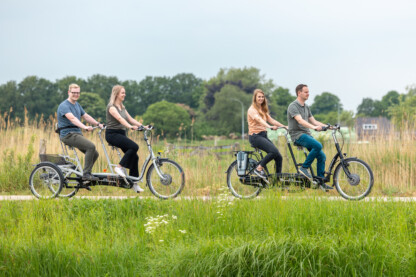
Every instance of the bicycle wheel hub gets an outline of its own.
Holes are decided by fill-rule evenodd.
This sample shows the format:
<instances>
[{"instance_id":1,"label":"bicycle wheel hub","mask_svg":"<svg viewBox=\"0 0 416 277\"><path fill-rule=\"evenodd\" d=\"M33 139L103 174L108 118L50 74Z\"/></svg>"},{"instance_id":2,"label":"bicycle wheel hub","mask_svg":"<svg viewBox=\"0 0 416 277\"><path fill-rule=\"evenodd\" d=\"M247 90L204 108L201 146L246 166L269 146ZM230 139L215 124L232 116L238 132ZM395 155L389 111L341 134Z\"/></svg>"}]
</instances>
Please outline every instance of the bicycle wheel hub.
<instances>
[{"instance_id":1,"label":"bicycle wheel hub","mask_svg":"<svg viewBox=\"0 0 416 277\"><path fill-rule=\"evenodd\" d=\"M167 174L163 174L163 177L165 178L159 178L161 179L161 183L166 186L170 185L172 183L172 179L171 175Z\"/></svg>"},{"instance_id":2,"label":"bicycle wheel hub","mask_svg":"<svg viewBox=\"0 0 416 277\"><path fill-rule=\"evenodd\" d=\"M360 178L358 174L351 174L349 179L348 177L348 180L349 184L353 186L357 186L360 182Z\"/></svg>"}]
</instances>

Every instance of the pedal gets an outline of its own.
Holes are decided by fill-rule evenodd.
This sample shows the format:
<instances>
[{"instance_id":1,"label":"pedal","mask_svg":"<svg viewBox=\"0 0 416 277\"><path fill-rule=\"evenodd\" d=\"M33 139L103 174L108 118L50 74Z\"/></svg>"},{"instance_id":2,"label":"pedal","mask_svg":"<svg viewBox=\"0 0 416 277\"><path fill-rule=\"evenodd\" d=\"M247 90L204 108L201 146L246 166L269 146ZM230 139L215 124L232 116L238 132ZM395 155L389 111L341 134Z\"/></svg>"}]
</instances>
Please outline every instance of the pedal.
<instances>
[{"instance_id":1,"label":"pedal","mask_svg":"<svg viewBox=\"0 0 416 277\"><path fill-rule=\"evenodd\" d=\"M87 185L91 182L88 180L83 182L82 181L82 186L79 187L81 188L89 190L87 191L92 191L89 185Z\"/></svg>"}]
</instances>

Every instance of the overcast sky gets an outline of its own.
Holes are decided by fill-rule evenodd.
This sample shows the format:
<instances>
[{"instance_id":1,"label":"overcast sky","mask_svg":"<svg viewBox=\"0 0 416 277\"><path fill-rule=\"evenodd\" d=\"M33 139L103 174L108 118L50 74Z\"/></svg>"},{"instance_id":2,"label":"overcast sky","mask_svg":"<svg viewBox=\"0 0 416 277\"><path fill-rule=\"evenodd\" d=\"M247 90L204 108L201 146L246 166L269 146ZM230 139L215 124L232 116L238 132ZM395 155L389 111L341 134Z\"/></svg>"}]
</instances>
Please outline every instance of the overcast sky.
<instances>
[{"instance_id":1,"label":"overcast sky","mask_svg":"<svg viewBox=\"0 0 416 277\"><path fill-rule=\"evenodd\" d=\"M68 1L46 0L0 0L0 85L12 80L19 82L30 74L53 81L69 75L85 78L97 73L109 76L116 76L121 80L141 80L146 76L171 76L181 73L191 73L206 80L216 75L220 68L253 66L260 69L267 79L272 79L275 84L289 89L292 94L298 83L308 83L312 97L325 91L337 94L346 109L355 111L364 97L379 99L390 90L396 90L400 93L406 93L405 87L416 83L416 0L351 0L345 1L323 0L293 0L289 1L271 0L211 0L207 1L187 0L120 0L114 1L98 0Z\"/></svg>"}]
</instances>

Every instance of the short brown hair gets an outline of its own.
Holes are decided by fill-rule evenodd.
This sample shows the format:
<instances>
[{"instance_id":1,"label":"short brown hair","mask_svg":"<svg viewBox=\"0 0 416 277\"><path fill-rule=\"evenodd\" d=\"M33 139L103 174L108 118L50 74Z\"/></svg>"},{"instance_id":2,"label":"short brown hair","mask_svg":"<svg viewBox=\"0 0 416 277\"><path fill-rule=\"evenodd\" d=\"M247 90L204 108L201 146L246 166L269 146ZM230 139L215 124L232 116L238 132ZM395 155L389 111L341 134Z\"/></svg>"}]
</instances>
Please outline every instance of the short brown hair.
<instances>
[{"instance_id":1,"label":"short brown hair","mask_svg":"<svg viewBox=\"0 0 416 277\"><path fill-rule=\"evenodd\" d=\"M305 84L300 84L296 87L295 92L296 90L296 94L298 97L298 94L301 90L302 92L303 87L309 87Z\"/></svg>"}]
</instances>

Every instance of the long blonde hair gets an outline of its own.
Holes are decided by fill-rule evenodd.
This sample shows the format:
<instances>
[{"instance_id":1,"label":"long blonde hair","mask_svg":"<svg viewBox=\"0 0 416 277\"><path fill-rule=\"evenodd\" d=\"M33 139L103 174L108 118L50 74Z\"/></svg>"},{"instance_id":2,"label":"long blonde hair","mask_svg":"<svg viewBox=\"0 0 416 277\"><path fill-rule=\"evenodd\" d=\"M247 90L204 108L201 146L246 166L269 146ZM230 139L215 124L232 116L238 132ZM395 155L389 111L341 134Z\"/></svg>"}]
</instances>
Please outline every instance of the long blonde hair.
<instances>
[{"instance_id":1,"label":"long blonde hair","mask_svg":"<svg viewBox=\"0 0 416 277\"><path fill-rule=\"evenodd\" d=\"M109 100L109 104L107 105L112 106L113 106L116 99L116 98L121 91L123 88L124 90L124 86L119 85L115 85L112 89L112 92ZM125 108L122 102L121 104L121 108Z\"/></svg>"},{"instance_id":2,"label":"long blonde hair","mask_svg":"<svg viewBox=\"0 0 416 277\"><path fill-rule=\"evenodd\" d=\"M260 110L256 102L256 98L259 93L261 93L265 96L264 92L260 89L255 89L253 93L252 104L253 107L259 112L260 116L264 119L266 118L268 113L269 113L267 100L266 97L261 105L261 109Z\"/></svg>"}]
</instances>

